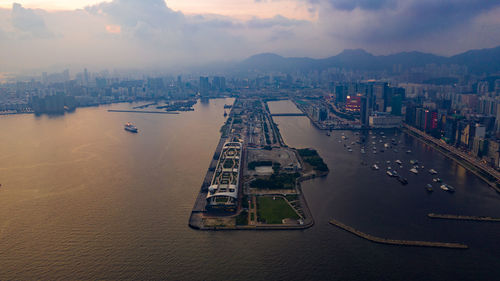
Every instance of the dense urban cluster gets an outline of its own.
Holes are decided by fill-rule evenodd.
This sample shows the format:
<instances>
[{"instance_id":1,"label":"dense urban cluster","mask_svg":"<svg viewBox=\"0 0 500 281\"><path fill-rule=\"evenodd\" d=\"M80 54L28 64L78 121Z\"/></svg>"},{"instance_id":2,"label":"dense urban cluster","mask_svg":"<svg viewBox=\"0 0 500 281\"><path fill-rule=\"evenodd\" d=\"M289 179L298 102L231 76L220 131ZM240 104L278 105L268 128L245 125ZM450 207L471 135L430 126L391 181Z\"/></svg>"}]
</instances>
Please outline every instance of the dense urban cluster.
<instances>
[{"instance_id":1,"label":"dense urban cluster","mask_svg":"<svg viewBox=\"0 0 500 281\"><path fill-rule=\"evenodd\" d=\"M168 104L173 101L230 96L250 95L266 99L289 98L321 129L355 129L400 127L403 122L488 163L495 168L500 166L500 146L497 138L500 134L500 75L471 73L465 66L432 64L416 67L410 67L394 64L391 71L366 71L335 68L288 71L265 71L256 69L215 75L202 76L198 74L180 75L157 75L143 76L124 74L111 75L107 72L93 73L86 70L73 76L67 71L26 78L22 81L8 82L0 85L0 114L33 113L59 114L80 107L118 102L155 101L162 100L167 104L156 108L160 110L176 110L182 107Z\"/></svg>"}]
</instances>

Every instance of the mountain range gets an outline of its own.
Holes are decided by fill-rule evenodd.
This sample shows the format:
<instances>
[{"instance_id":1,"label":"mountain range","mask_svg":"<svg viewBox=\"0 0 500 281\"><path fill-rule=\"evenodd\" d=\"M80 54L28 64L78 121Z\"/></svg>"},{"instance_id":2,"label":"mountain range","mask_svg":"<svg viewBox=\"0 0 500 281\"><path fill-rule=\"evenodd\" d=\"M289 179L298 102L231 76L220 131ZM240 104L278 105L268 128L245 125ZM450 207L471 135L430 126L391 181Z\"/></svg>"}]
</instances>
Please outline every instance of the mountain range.
<instances>
[{"instance_id":1,"label":"mountain range","mask_svg":"<svg viewBox=\"0 0 500 281\"><path fill-rule=\"evenodd\" d=\"M278 71L287 73L290 72L301 71L322 70L335 67L352 70L377 71L392 71L395 64L403 70L415 67L421 67L429 64L446 65L457 65L466 66L470 72L477 74L491 74L500 71L500 46L497 47L477 50L470 50L463 53L448 57L414 51L412 52L404 52L388 55L381 55L377 56L369 53L361 49L348 49L343 51L337 55L321 59L316 59L304 57L285 57L272 53L264 53L255 55L237 64L236 68L239 70Z\"/></svg>"}]
</instances>

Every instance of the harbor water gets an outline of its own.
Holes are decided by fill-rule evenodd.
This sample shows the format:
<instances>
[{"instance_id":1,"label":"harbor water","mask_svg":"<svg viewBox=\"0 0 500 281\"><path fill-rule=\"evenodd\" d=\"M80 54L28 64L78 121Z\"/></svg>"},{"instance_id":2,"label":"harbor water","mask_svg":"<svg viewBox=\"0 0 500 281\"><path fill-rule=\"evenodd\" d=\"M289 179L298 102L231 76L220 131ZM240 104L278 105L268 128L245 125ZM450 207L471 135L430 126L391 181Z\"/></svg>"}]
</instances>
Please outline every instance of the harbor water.
<instances>
[{"instance_id":1,"label":"harbor water","mask_svg":"<svg viewBox=\"0 0 500 281\"><path fill-rule=\"evenodd\" d=\"M302 187L316 223L310 229L294 231L199 231L189 228L187 224L192 207L220 136L219 130L224 121L224 104L232 103L233 99L217 99L196 103L194 111L173 115L107 112L108 109L127 110L138 104L120 104L79 109L63 116L12 115L0 117L0 217L0 280L23 279L52 280L56 279L85 280L93 279L248 280L496 280L500 273L500 247L498 243L500 224L479 222L428 219L427 213L438 213L500 217L500 196L470 172L417 140L400 132L384 131L384 138L378 133L363 132L368 143L365 155L360 152L359 136L350 131L333 131L330 136L315 128L307 117L273 117L287 145L298 148L311 147L317 149L330 168L329 176L304 182ZM467 243L469 250L408 247L375 244L329 224L331 217L370 235L392 239ZM297 112L295 106L289 101L269 102L272 113ZM389 165L409 180L405 186L384 174ZM456 193L444 192L432 181L435 176L456 188ZM416 176L409 171L411 159L424 166ZM136 125L139 131L136 135L122 129L126 121ZM394 138L399 144L380 153L382 145ZM381 170L375 171L369 166L378 162ZM425 188L430 182L435 192L428 193ZM433 177L426 171L432 168L439 172ZM402 169L393 163L397 158L403 162ZM372 141L376 142L377 154L372 153Z\"/></svg>"}]
</instances>

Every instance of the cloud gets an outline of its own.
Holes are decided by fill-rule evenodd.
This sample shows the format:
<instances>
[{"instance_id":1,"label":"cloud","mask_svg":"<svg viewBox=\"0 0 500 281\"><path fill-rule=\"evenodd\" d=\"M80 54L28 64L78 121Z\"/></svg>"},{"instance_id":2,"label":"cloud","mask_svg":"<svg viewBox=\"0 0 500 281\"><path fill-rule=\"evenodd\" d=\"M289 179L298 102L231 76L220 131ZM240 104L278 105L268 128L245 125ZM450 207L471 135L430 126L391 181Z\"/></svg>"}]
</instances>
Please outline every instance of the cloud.
<instances>
[{"instance_id":1,"label":"cloud","mask_svg":"<svg viewBox=\"0 0 500 281\"><path fill-rule=\"evenodd\" d=\"M306 24L309 22L303 20L299 20L289 19L280 15L276 15L276 16L272 18L262 19L254 17L251 20L247 21L247 26L250 28L270 28L278 26L283 27L289 27Z\"/></svg>"},{"instance_id":2,"label":"cloud","mask_svg":"<svg viewBox=\"0 0 500 281\"><path fill-rule=\"evenodd\" d=\"M363 0L308 0L319 12L319 25L326 35L349 42L356 47L368 48L373 50L388 49L383 46L391 46L391 50L414 46L422 46L424 42L428 45L424 51L430 51L447 54L446 44L450 50L454 43L439 38L450 38L449 34L454 34L460 30L466 30L471 33L463 34L463 38L453 38L454 41L458 41L464 50L466 45L473 46L477 36L483 36L480 29L475 32L470 29L475 19L481 17L490 11L500 7L500 2L491 0L480 1L462 0L445 1L441 0L378 0L373 1ZM500 38L495 41L500 45ZM495 35L500 35L498 30ZM430 41L431 38L437 41Z\"/></svg>"},{"instance_id":3,"label":"cloud","mask_svg":"<svg viewBox=\"0 0 500 281\"><path fill-rule=\"evenodd\" d=\"M397 1L393 0L330 0L326 2L328 2L335 8L341 10L346 10L350 11L357 8L364 10L376 10L389 7L393 7ZM312 3L317 2L316 0Z\"/></svg>"},{"instance_id":4,"label":"cloud","mask_svg":"<svg viewBox=\"0 0 500 281\"><path fill-rule=\"evenodd\" d=\"M297 5L290 5L315 14L311 20L298 20L275 13L272 17L263 18L255 14L247 20L221 14L186 14L172 9L162 0L114 0L71 11L49 11L28 9L16 3L10 9L0 9L0 44L2 48L0 59L3 69L35 68L53 65L74 65L99 68L152 67L179 70L178 66L203 64L221 61L240 60L257 53L274 52L287 56L325 57L336 54L346 48L362 48L377 54L411 50L417 50L450 55L473 48L482 48L500 45L500 5L498 1L438 0L351 0L264 0L250 3L261 9L276 7L277 1L284 5L296 1Z\"/></svg>"},{"instance_id":5,"label":"cloud","mask_svg":"<svg viewBox=\"0 0 500 281\"><path fill-rule=\"evenodd\" d=\"M49 38L53 36L53 35L47 28L44 20L42 16L38 14L33 10L24 8L21 4L13 3L12 8L11 14L11 18L12 26L23 33L23 37L27 36L37 38Z\"/></svg>"}]
</instances>

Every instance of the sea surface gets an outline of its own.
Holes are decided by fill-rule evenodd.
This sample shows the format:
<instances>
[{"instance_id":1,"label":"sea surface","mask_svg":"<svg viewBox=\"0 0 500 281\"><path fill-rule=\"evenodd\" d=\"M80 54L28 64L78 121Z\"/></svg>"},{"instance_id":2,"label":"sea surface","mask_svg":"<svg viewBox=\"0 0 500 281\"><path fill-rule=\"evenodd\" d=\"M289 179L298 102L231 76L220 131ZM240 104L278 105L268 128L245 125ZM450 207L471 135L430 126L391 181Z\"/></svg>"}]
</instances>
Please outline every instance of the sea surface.
<instances>
[{"instance_id":1,"label":"sea surface","mask_svg":"<svg viewBox=\"0 0 500 281\"><path fill-rule=\"evenodd\" d=\"M223 105L232 103L234 99L217 99L195 105L195 111L172 115L124 113L111 113L107 109L129 109L137 104L126 103L79 109L63 116L14 115L0 117L0 265L0 280L22 279L55 280L123 279L216 280L497 280L500 275L500 223L431 220L426 216L429 212L500 217L500 196L469 171L413 138L399 132L385 131L385 140L377 132L375 141L379 151L390 138L398 139L397 153L391 149L373 155L371 147L362 154L354 132L333 131L330 137L315 128L306 117L274 117L287 144L293 147L312 147L318 150L331 170L327 177L304 182L302 187L316 223L306 231L197 231L188 227L190 212L220 136L219 130L225 119ZM367 233L388 238L466 243L471 249L461 250L393 246L371 243L327 223L331 217ZM432 195L426 192L425 185L431 182L430 168L437 169L439 177L456 188L455 194L444 192L436 184ZM297 112L295 106L289 101L269 102L272 113ZM410 181L406 187L384 173L387 166L395 168ZM417 176L408 172L410 159L417 159L424 167ZM125 121L136 124L140 133L134 134L122 130ZM403 161L403 168L397 168L392 162L397 159ZM369 168L378 161L380 171ZM365 132L370 147L373 136ZM339 142L343 133L349 140ZM352 147L353 152L348 152L344 144Z\"/></svg>"}]
</instances>

